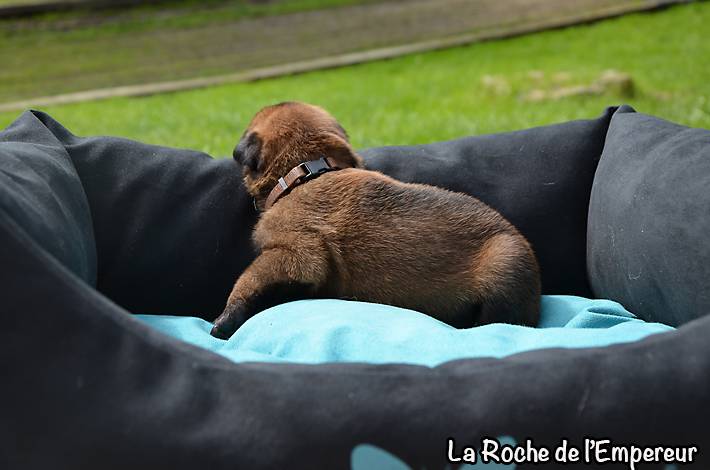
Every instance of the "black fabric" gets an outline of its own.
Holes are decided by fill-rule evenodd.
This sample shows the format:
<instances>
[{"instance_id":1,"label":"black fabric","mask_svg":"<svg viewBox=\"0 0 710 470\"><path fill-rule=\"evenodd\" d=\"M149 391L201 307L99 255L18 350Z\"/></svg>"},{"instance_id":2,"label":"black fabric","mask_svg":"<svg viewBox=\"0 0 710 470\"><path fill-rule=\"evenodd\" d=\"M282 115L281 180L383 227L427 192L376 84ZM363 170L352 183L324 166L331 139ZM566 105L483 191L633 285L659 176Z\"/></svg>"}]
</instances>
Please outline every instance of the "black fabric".
<instances>
[{"instance_id":1,"label":"black fabric","mask_svg":"<svg viewBox=\"0 0 710 470\"><path fill-rule=\"evenodd\" d=\"M74 167L65 149L52 133L42 125L31 125L36 120L31 113L25 113L18 121L0 133L0 217L13 220L26 235L41 244L44 249L75 274L90 284L96 283L96 251L90 211L85 194Z\"/></svg>"},{"instance_id":2,"label":"black fabric","mask_svg":"<svg viewBox=\"0 0 710 470\"><path fill-rule=\"evenodd\" d=\"M44 126L32 122L33 114L27 114L20 120L37 132L50 130L64 147L73 162L89 202L98 256L98 290L133 313L169 313L177 315L196 315L211 320L220 313L238 275L255 257L250 240L251 233L257 214L241 182L241 171L232 159L215 160L201 152L161 147L113 137L77 138L46 114L37 111L34 115Z\"/></svg>"},{"instance_id":3,"label":"black fabric","mask_svg":"<svg viewBox=\"0 0 710 470\"><path fill-rule=\"evenodd\" d=\"M586 435L628 443L699 445L701 466L710 464L707 399L710 385L709 317L696 321L674 332L627 345L587 350L544 350L498 360L486 359L457 361L432 369L417 366L336 364L315 366L263 364L238 364L155 333L101 296L53 260L4 219L0 223L0 257L8 261L0 272L4 307L33 315L4 315L0 341L1 361L3 424L0 428L0 467L8 469L145 468L197 469L272 468L347 468L353 447L364 442L379 446L417 468L444 468L446 437L473 444L482 436L533 437L537 443ZM44 287L41 297L26 285L33 282Z\"/></svg>"},{"instance_id":4,"label":"black fabric","mask_svg":"<svg viewBox=\"0 0 710 470\"><path fill-rule=\"evenodd\" d=\"M427 145L377 148L362 152L368 168L381 171L404 181L430 184L469 194L480 199L500 212L528 238L538 258L541 270L542 290L544 294L572 294L587 296L591 294L585 267L587 210L594 173L601 154L605 135L614 108L609 108L598 119L577 121L507 133L470 137Z\"/></svg>"},{"instance_id":5,"label":"black fabric","mask_svg":"<svg viewBox=\"0 0 710 470\"><path fill-rule=\"evenodd\" d=\"M131 312L197 315L211 320L220 312L237 276L255 257L249 237L257 216L241 181L241 171L232 159L214 160L203 153L156 146L114 137L76 137L45 113L26 114L26 119L38 119L64 147L79 175L90 206L98 260L98 290ZM586 213L592 179L613 107L600 117L509 133L468 138L417 147L388 147L363 151L367 166L407 181L425 182L472 194L502 212L531 241L541 264L543 292L591 295L586 275L585 249Z\"/></svg>"},{"instance_id":6,"label":"black fabric","mask_svg":"<svg viewBox=\"0 0 710 470\"><path fill-rule=\"evenodd\" d=\"M588 256L590 275L595 296L603 298L613 298L643 318L676 326L710 313L710 237L710 131L685 127L624 108L615 114L611 122L593 187L589 211Z\"/></svg>"},{"instance_id":7,"label":"black fabric","mask_svg":"<svg viewBox=\"0 0 710 470\"><path fill-rule=\"evenodd\" d=\"M512 436L520 442L530 436L538 443L555 443L564 438L609 438L620 444L698 445L699 469L710 465L707 398L710 391L710 318L695 320L674 331L630 344L591 349L535 351L502 359L460 360L434 368L405 365L326 364L322 365L239 364L160 334L133 318L124 307L153 306L158 310L216 305L224 299L208 299L204 292L183 293L180 289L201 287L201 280L213 274L214 296L234 279L248 255L239 234L248 232L252 222L243 218L250 202L232 185L226 162L214 162L202 155L178 152L160 149L155 163L143 144L106 138L80 139L70 136L46 115L27 113L0 137L30 144L44 138L49 127L65 146L86 189L97 240L99 293L71 263L72 259L57 255L48 237L27 232L27 220L6 214L7 200L21 193L6 191L7 179L3 180L0 220L0 363L2 419L0 423L0 469L150 468L192 469L277 468L349 468L353 447L366 443L381 447L416 468L444 469L447 437L475 446L482 436ZM222 268L189 276L205 260L195 260L200 248L213 248L219 243L232 243L220 255L234 254L239 260L221 260L219 254L202 253ZM22 155L22 159L44 158L41 145L33 154L14 152L24 146L16 144L8 155ZM42 181L42 173L27 174L21 185L32 187ZM226 217L228 239L204 229L216 228ZM4 173L15 174L15 167L0 160ZM64 180L53 180L50 189L62 188ZM148 172L155 182L143 181L142 171ZM202 199L201 191L221 196ZM90 187L94 177L104 186ZM187 302L180 306L171 294ZM125 282L144 292L123 287ZM43 206L45 200L27 202Z\"/></svg>"}]
</instances>

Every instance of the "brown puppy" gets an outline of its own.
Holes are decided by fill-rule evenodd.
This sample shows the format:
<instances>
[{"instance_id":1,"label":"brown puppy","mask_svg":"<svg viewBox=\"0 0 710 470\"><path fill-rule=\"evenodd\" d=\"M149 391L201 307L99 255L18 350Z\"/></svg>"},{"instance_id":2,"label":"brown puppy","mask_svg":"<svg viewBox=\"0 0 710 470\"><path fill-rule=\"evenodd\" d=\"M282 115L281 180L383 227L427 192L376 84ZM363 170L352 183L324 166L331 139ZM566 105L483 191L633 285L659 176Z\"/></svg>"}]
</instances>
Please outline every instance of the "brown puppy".
<instances>
[{"instance_id":1,"label":"brown puppy","mask_svg":"<svg viewBox=\"0 0 710 470\"><path fill-rule=\"evenodd\" d=\"M243 165L246 188L263 212L252 237L261 253L238 279L223 312L215 321L212 335L227 338L251 316L266 308L289 300L318 297L343 298L388 304L416 310L460 328L493 322L535 325L539 317L540 287L538 267L534 254L524 237L497 212L473 197L427 185L403 183L380 173L363 169L363 162L350 146L345 132L335 119L319 107L301 103L283 103L262 109L253 119L234 152L234 158ZM305 172L293 168L325 156L332 166L340 168L303 181L293 179ZM278 199L269 196L273 189L275 195L283 190Z\"/></svg>"}]
</instances>

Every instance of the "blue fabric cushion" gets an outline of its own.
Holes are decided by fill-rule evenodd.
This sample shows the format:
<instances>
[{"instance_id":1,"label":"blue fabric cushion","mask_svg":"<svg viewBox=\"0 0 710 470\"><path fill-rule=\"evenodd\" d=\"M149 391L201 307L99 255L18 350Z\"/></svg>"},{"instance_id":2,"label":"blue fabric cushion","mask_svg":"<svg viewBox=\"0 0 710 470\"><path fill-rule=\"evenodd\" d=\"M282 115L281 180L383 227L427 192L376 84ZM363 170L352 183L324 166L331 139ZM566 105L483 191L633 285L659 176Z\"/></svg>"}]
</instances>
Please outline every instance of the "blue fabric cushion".
<instances>
[{"instance_id":1,"label":"blue fabric cushion","mask_svg":"<svg viewBox=\"0 0 710 470\"><path fill-rule=\"evenodd\" d=\"M596 347L639 340L651 334L669 331L674 328L658 323L647 323L638 319L619 304L608 300L593 300L572 296L542 296L541 323L535 328L506 324L494 324L459 330L418 312L386 305L329 299L296 301L271 308L251 318L227 341L209 336L211 324L200 318L151 315L137 315L140 319L167 334L225 356L237 362L251 361L313 363L337 362L406 363L433 366L455 359L485 357L502 357L521 352L545 348L562 347L569 348Z\"/></svg>"}]
</instances>

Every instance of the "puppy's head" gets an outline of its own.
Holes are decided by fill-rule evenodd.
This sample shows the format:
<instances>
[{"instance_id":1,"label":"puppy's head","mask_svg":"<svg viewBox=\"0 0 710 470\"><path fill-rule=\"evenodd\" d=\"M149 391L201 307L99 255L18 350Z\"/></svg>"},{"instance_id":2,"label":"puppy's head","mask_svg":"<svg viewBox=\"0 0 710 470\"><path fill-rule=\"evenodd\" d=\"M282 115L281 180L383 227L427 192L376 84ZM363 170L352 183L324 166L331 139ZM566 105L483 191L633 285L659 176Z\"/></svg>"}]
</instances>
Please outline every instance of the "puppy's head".
<instances>
[{"instance_id":1,"label":"puppy's head","mask_svg":"<svg viewBox=\"0 0 710 470\"><path fill-rule=\"evenodd\" d=\"M340 168L362 167L362 160L351 148L345 131L331 115L321 108L309 104L293 102L286 102L266 107L258 112L252 120L235 149L233 155L235 160L242 165L247 190L254 198L259 208L263 209L268 194L277 183L279 178L284 176L294 167L306 161L329 157L338 162Z\"/></svg>"}]
</instances>

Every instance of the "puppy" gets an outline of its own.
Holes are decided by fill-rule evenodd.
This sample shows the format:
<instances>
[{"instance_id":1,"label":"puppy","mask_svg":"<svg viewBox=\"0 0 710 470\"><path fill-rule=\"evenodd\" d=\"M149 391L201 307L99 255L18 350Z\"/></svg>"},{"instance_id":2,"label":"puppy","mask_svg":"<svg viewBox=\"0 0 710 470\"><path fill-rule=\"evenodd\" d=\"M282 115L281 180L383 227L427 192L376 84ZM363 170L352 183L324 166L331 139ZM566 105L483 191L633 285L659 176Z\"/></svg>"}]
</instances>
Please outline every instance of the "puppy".
<instances>
[{"instance_id":1,"label":"puppy","mask_svg":"<svg viewBox=\"0 0 710 470\"><path fill-rule=\"evenodd\" d=\"M364 169L362 160L351 148L345 131L332 116L318 106L289 102L263 108L253 119L235 149L234 157L242 166L246 188L262 213L252 236L260 254L237 280L223 313L215 320L211 335L226 339L258 311L290 300L321 297L350 299L387 304L420 311L458 328L494 322L536 325L539 316L540 286L538 263L526 239L496 211L473 197L427 185L403 183L378 172Z\"/></svg>"}]
</instances>

